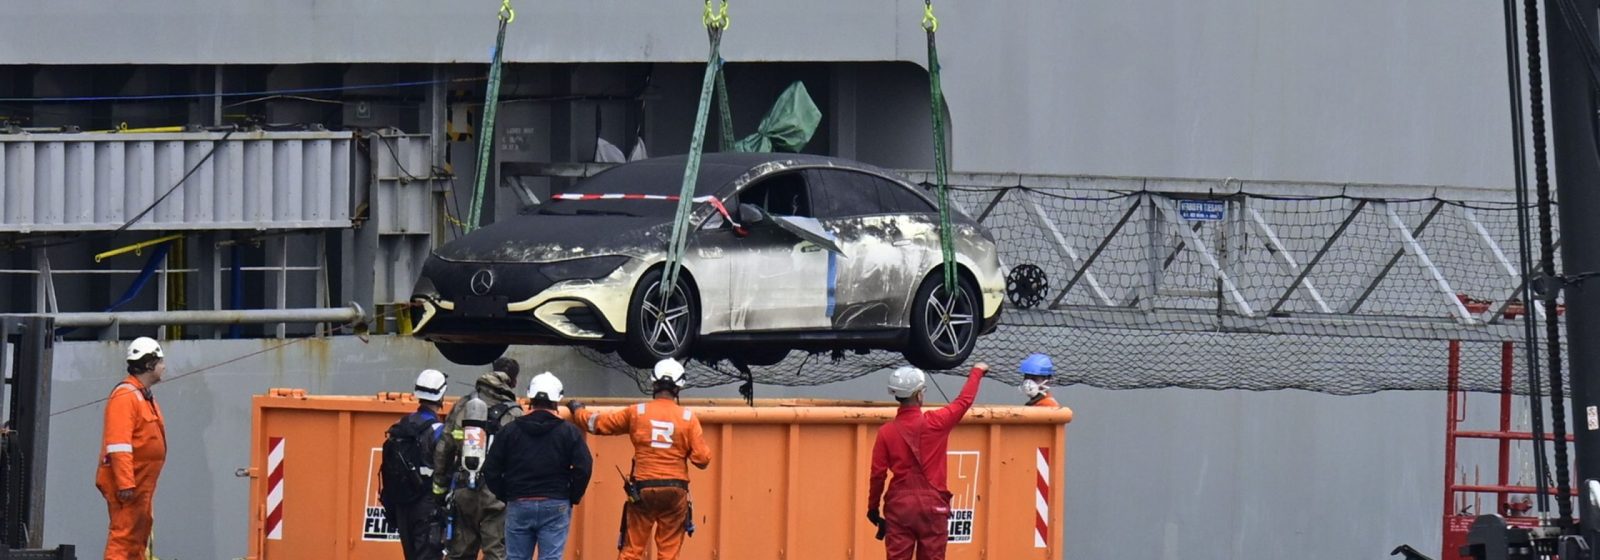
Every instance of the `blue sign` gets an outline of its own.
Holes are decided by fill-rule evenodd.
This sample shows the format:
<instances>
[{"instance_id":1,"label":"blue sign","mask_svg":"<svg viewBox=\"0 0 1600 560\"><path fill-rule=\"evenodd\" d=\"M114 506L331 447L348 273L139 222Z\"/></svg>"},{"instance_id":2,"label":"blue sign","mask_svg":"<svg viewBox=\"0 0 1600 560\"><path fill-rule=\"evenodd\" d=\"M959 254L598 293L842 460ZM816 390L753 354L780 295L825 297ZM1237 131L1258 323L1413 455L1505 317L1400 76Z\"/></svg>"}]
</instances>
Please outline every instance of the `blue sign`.
<instances>
[{"instance_id":1,"label":"blue sign","mask_svg":"<svg viewBox=\"0 0 1600 560\"><path fill-rule=\"evenodd\" d=\"M1179 214L1185 221L1221 221L1225 219L1226 202L1221 200L1179 200Z\"/></svg>"}]
</instances>

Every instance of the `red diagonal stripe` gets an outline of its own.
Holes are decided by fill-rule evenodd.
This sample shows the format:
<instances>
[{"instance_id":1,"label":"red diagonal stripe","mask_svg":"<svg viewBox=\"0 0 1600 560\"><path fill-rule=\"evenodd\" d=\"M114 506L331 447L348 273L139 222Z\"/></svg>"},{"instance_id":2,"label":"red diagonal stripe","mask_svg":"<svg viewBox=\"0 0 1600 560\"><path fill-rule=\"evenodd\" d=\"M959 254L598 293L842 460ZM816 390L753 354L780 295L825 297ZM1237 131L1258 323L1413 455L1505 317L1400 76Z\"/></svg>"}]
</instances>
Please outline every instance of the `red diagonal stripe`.
<instances>
[{"instance_id":1,"label":"red diagonal stripe","mask_svg":"<svg viewBox=\"0 0 1600 560\"><path fill-rule=\"evenodd\" d=\"M278 527L282 519L282 508L280 504L280 507L275 509L268 514L266 521L266 528L267 532L271 532L274 528Z\"/></svg>"},{"instance_id":2,"label":"red diagonal stripe","mask_svg":"<svg viewBox=\"0 0 1600 560\"><path fill-rule=\"evenodd\" d=\"M1036 530L1043 539L1048 542L1048 526L1044 518L1036 515Z\"/></svg>"},{"instance_id":3,"label":"red diagonal stripe","mask_svg":"<svg viewBox=\"0 0 1600 560\"><path fill-rule=\"evenodd\" d=\"M271 470L268 475L268 490L269 492L280 484L283 478L283 469L281 463L278 467Z\"/></svg>"},{"instance_id":4,"label":"red diagonal stripe","mask_svg":"<svg viewBox=\"0 0 1600 560\"><path fill-rule=\"evenodd\" d=\"M1048 505L1049 499L1049 485L1047 480L1041 472L1036 479L1036 487L1038 492L1045 500Z\"/></svg>"}]
</instances>

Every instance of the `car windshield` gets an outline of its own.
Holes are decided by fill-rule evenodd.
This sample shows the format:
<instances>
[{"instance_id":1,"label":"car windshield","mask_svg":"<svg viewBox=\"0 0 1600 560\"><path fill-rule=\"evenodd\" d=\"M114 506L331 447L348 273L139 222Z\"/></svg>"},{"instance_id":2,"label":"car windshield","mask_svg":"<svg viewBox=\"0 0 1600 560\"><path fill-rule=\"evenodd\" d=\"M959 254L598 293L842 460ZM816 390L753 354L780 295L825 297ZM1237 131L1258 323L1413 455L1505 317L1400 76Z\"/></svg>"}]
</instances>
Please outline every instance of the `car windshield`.
<instances>
[{"instance_id":1,"label":"car windshield","mask_svg":"<svg viewBox=\"0 0 1600 560\"><path fill-rule=\"evenodd\" d=\"M664 158L620 165L579 181L570 187L556 191L553 195L598 197L606 195L627 197L619 198L553 199L528 210L543 215L603 215L645 217L671 217L675 213L684 170L684 161L680 158ZM728 180L727 170L713 169L718 166L703 166L697 182L697 193L704 194L713 192ZM673 197L664 199L654 197Z\"/></svg>"}]
</instances>

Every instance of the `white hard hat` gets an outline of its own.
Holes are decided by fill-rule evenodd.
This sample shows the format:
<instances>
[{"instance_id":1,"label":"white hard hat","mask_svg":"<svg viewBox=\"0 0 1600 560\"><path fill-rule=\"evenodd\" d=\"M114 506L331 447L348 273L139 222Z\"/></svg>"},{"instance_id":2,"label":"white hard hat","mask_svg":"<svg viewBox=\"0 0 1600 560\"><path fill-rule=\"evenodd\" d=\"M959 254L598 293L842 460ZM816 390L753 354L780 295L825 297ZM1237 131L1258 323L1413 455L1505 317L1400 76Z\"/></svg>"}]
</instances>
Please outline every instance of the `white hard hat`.
<instances>
[{"instance_id":1,"label":"white hard hat","mask_svg":"<svg viewBox=\"0 0 1600 560\"><path fill-rule=\"evenodd\" d=\"M660 361L654 366L653 373L651 379L652 383L663 381L667 381L671 382L680 389L684 386L685 370L682 364L675 359L668 358Z\"/></svg>"},{"instance_id":2,"label":"white hard hat","mask_svg":"<svg viewBox=\"0 0 1600 560\"><path fill-rule=\"evenodd\" d=\"M439 402L443 400L447 387L447 376L438 370L428 369L422 371L417 378L414 389L414 395L420 400Z\"/></svg>"},{"instance_id":3,"label":"white hard hat","mask_svg":"<svg viewBox=\"0 0 1600 560\"><path fill-rule=\"evenodd\" d=\"M564 385L556 376L549 372L544 372L531 379L527 395L528 399L537 399L543 397L553 403L559 403L564 395Z\"/></svg>"},{"instance_id":4,"label":"white hard hat","mask_svg":"<svg viewBox=\"0 0 1600 560\"><path fill-rule=\"evenodd\" d=\"M164 353L158 342L151 338L147 337L139 337L131 342L128 347L126 357L126 361L134 361L139 360L149 355L153 355L157 358L164 358Z\"/></svg>"},{"instance_id":5,"label":"white hard hat","mask_svg":"<svg viewBox=\"0 0 1600 560\"><path fill-rule=\"evenodd\" d=\"M899 368L892 372L888 387L890 393L900 399L909 398L925 387L926 374L918 368L907 366Z\"/></svg>"}]
</instances>

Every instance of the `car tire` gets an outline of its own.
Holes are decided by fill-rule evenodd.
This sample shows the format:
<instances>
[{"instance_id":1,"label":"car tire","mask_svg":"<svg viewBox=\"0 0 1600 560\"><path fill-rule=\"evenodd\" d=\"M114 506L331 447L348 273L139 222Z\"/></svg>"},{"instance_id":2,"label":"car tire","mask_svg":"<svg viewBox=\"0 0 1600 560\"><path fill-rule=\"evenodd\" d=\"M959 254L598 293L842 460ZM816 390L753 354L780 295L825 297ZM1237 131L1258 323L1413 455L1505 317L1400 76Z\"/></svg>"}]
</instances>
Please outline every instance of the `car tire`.
<instances>
[{"instance_id":1,"label":"car tire","mask_svg":"<svg viewBox=\"0 0 1600 560\"><path fill-rule=\"evenodd\" d=\"M912 301L910 337L903 354L912 365L927 370L946 370L958 367L966 361L975 347L981 326L981 301L976 287L964 278L958 278L957 291L954 298L946 297L942 274L936 273L923 280Z\"/></svg>"},{"instance_id":2,"label":"car tire","mask_svg":"<svg viewBox=\"0 0 1600 560\"><path fill-rule=\"evenodd\" d=\"M460 365L475 366L488 365L504 354L509 346L504 344L475 344L453 343L435 343L436 350L450 362Z\"/></svg>"},{"instance_id":3,"label":"car tire","mask_svg":"<svg viewBox=\"0 0 1600 560\"><path fill-rule=\"evenodd\" d=\"M697 297L684 274L680 274L665 306L661 304L660 286L664 278L664 270L657 268L647 272L636 285L629 303L626 334L617 354L632 367L649 368L661 360L668 358L682 359L689 354L699 327L700 316Z\"/></svg>"}]
</instances>

